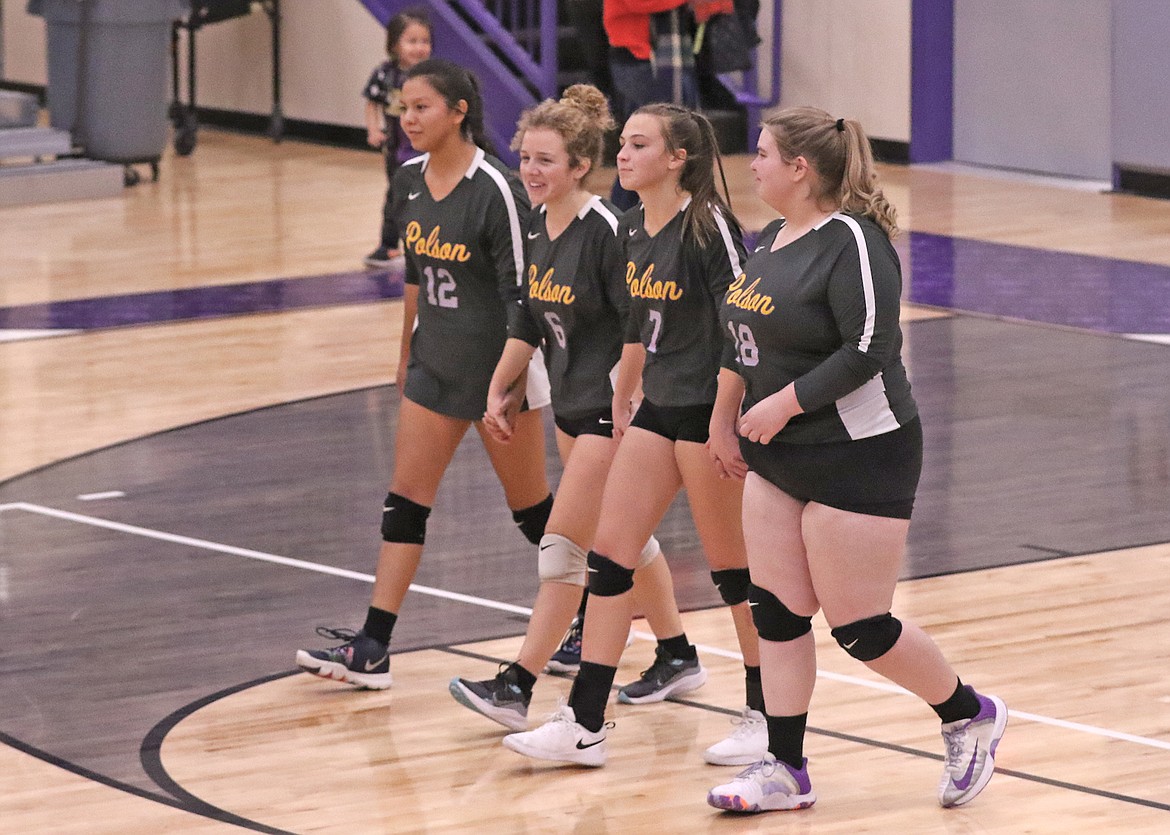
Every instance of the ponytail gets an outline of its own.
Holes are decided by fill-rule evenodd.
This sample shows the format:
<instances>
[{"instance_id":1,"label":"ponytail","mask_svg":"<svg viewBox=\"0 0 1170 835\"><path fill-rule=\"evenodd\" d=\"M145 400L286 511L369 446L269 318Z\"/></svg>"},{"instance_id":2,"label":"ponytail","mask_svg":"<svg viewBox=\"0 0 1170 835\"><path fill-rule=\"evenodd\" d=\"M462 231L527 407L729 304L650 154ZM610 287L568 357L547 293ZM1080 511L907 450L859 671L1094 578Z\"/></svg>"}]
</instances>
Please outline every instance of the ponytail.
<instances>
[{"instance_id":1,"label":"ponytail","mask_svg":"<svg viewBox=\"0 0 1170 835\"><path fill-rule=\"evenodd\" d=\"M763 121L763 128L770 132L782 157L787 160L803 155L817 173L822 189L816 197L832 203L842 211L862 215L872 219L892 240L898 233L895 210L881 190L869 140L860 123L853 119L833 119L826 111L809 107L789 107L771 114Z\"/></svg>"},{"instance_id":2,"label":"ponytail","mask_svg":"<svg viewBox=\"0 0 1170 835\"><path fill-rule=\"evenodd\" d=\"M679 179L679 187L690 194L692 198L684 216L684 230L699 244L704 246L720 233L714 216L719 213L732 220L729 200L719 196L713 170L718 166L724 189L724 195L728 193L721 157L713 127L708 119L699 113L674 104L651 104L639 108L636 113L656 116L660 120L667 152L674 153L681 149L686 151L686 158Z\"/></svg>"}]
</instances>

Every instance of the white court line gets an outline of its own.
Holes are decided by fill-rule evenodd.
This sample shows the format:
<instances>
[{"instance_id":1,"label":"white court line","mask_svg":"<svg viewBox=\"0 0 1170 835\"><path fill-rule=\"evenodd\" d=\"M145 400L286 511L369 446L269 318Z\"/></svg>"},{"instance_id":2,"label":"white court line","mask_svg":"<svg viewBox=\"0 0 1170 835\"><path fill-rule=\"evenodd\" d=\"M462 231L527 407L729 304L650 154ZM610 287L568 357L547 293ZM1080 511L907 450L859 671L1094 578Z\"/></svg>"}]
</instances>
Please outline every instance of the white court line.
<instances>
[{"instance_id":1,"label":"white court line","mask_svg":"<svg viewBox=\"0 0 1170 835\"><path fill-rule=\"evenodd\" d=\"M173 534L23 502L0 505L0 511L15 509L156 540L307 570L339 577L373 583L375 579L373 575L254 550L236 547L196 538ZM411 583L410 590L428 595L526 616L533 614L531 609L514 605Z\"/></svg>"},{"instance_id":2,"label":"white court line","mask_svg":"<svg viewBox=\"0 0 1170 835\"><path fill-rule=\"evenodd\" d=\"M311 562L164 532L23 502L0 504L0 511L19 510L143 537L340 577L373 583L375 578L371 575ZM1170 742L1010 709L1008 714L1014 718L1170 751ZM532 609L487 599L414 584L408 589L422 594L525 616L532 615ZM912 695L897 685L818 670L817 677L885 692ZM742 661L741 653L707 645L695 644L706 654ZM634 631L635 638L656 641L652 634Z\"/></svg>"},{"instance_id":3,"label":"white court line","mask_svg":"<svg viewBox=\"0 0 1170 835\"><path fill-rule=\"evenodd\" d=\"M126 496L125 492L117 490L110 490L112 491L97 492L78 495L76 498L81 501L96 501L114 498L121 498Z\"/></svg>"}]
</instances>

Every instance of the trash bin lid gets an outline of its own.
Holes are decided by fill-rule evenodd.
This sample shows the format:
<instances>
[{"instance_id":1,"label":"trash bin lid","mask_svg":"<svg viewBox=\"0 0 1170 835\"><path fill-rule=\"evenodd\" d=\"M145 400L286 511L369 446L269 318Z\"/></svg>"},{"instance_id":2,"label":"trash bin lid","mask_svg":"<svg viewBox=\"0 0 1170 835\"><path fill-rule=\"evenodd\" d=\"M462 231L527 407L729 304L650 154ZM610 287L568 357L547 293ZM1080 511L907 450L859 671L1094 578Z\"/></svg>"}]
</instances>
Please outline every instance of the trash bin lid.
<instances>
[{"instance_id":1,"label":"trash bin lid","mask_svg":"<svg viewBox=\"0 0 1170 835\"><path fill-rule=\"evenodd\" d=\"M48 21L64 23L79 23L83 16L83 5L88 7L85 11L86 20L91 23L133 24L167 22L182 18L189 14L190 0L28 0L27 9L29 14L43 17Z\"/></svg>"}]
</instances>

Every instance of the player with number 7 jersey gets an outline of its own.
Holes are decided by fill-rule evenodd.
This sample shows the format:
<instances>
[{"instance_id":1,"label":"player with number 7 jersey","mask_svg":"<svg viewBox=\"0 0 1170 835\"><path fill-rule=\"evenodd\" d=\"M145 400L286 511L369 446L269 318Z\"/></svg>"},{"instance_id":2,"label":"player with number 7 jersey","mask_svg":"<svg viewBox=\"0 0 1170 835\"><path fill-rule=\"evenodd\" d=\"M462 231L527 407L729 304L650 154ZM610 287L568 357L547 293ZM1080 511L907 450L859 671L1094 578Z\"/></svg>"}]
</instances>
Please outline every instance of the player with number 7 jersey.
<instances>
[{"instance_id":1,"label":"player with number 7 jersey","mask_svg":"<svg viewBox=\"0 0 1170 835\"><path fill-rule=\"evenodd\" d=\"M723 337L719 329L718 311L728 287L741 274L745 256L741 233L736 222L715 208L714 215L717 232L704 246L683 233L689 198L674 217L653 236L646 231L642 203L629 210L623 217L618 238L625 243L627 259L625 278L630 301L625 342L640 342L647 350L642 382L645 397L657 406L676 407L710 404L715 400Z\"/></svg>"}]
</instances>

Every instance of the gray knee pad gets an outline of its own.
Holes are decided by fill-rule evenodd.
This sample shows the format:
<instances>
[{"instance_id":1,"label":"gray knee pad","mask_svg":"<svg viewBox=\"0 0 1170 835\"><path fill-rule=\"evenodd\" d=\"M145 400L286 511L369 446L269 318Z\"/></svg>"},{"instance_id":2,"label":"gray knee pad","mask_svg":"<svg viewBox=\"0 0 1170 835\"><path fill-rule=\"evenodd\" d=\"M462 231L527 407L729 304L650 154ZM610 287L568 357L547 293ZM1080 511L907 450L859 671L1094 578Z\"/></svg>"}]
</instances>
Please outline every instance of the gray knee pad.
<instances>
[{"instance_id":1,"label":"gray knee pad","mask_svg":"<svg viewBox=\"0 0 1170 835\"><path fill-rule=\"evenodd\" d=\"M795 640L810 632L812 618L799 616L792 612L772 593L755 585L749 585L748 598L755 625L760 638L768 641L785 642Z\"/></svg>"},{"instance_id":2,"label":"gray knee pad","mask_svg":"<svg viewBox=\"0 0 1170 835\"><path fill-rule=\"evenodd\" d=\"M587 556L590 594L601 597L617 596L629 591L632 587L634 570L622 566L602 555L590 550Z\"/></svg>"},{"instance_id":3,"label":"gray knee pad","mask_svg":"<svg viewBox=\"0 0 1170 835\"><path fill-rule=\"evenodd\" d=\"M642 569L654 561L661 552L661 547L659 542L652 534L647 541L638 559L635 570Z\"/></svg>"},{"instance_id":4,"label":"gray knee pad","mask_svg":"<svg viewBox=\"0 0 1170 835\"><path fill-rule=\"evenodd\" d=\"M888 612L884 614L860 620L831 629L831 634L838 643L849 655L866 663L881 657L895 645L902 631L902 623Z\"/></svg>"},{"instance_id":5,"label":"gray knee pad","mask_svg":"<svg viewBox=\"0 0 1170 835\"><path fill-rule=\"evenodd\" d=\"M387 495L383 507L381 529L382 537L385 542L423 545L425 541L427 519L431 509L392 492Z\"/></svg>"},{"instance_id":6,"label":"gray knee pad","mask_svg":"<svg viewBox=\"0 0 1170 835\"><path fill-rule=\"evenodd\" d=\"M711 572L712 580L725 603L729 606L737 605L747 600L749 596L749 590L751 583L748 568L717 570Z\"/></svg>"},{"instance_id":7,"label":"gray knee pad","mask_svg":"<svg viewBox=\"0 0 1170 835\"><path fill-rule=\"evenodd\" d=\"M541 582L557 582L584 587L587 582L587 555L584 549L566 537L556 534L546 534L540 539L538 555L538 571Z\"/></svg>"}]
</instances>

